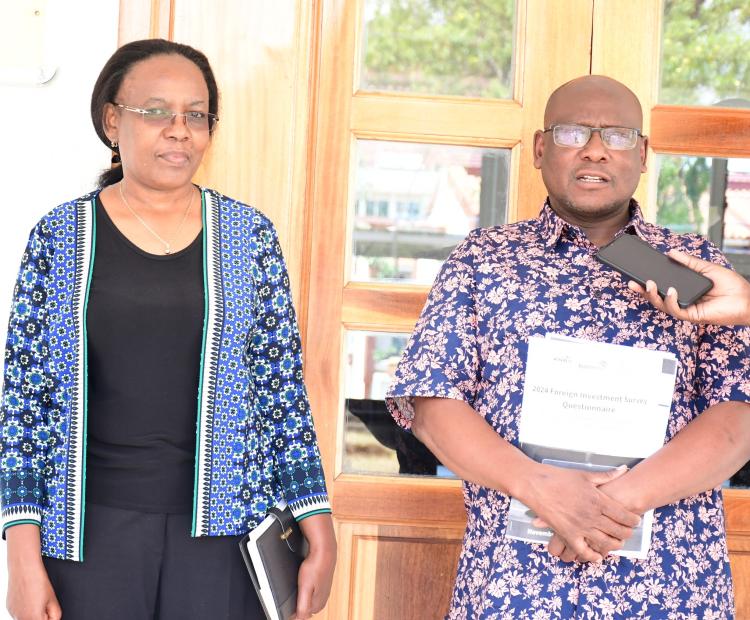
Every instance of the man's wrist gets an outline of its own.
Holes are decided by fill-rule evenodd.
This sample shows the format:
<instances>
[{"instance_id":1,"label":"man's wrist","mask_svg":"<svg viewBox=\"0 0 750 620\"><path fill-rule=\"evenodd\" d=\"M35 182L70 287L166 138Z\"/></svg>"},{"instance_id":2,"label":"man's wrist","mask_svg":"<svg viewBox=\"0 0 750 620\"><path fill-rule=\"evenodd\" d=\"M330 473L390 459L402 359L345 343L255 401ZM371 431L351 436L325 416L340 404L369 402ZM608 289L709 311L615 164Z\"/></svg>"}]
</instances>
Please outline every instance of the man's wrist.
<instances>
[{"instance_id":1,"label":"man's wrist","mask_svg":"<svg viewBox=\"0 0 750 620\"><path fill-rule=\"evenodd\" d=\"M508 494L530 507L534 502L534 492L537 487L536 481L543 475L543 470L545 466L535 461L524 456L523 460L519 460L514 472L509 476L508 487Z\"/></svg>"},{"instance_id":2,"label":"man's wrist","mask_svg":"<svg viewBox=\"0 0 750 620\"><path fill-rule=\"evenodd\" d=\"M599 489L615 500L628 510L638 515L642 515L649 509L648 504L648 499L643 491L638 485L633 483L632 479L628 480L627 474L623 476L605 484L599 487Z\"/></svg>"}]
</instances>

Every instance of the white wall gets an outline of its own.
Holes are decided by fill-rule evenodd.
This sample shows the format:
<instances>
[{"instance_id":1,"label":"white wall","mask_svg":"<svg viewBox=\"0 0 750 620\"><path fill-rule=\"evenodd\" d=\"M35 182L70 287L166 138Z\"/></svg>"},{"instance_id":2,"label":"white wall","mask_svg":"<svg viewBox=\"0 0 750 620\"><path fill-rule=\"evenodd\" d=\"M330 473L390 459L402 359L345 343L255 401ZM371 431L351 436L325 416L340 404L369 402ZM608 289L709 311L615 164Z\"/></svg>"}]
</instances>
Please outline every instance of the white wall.
<instances>
[{"instance_id":1,"label":"white wall","mask_svg":"<svg viewBox=\"0 0 750 620\"><path fill-rule=\"evenodd\" d=\"M50 82L42 86L11 85L0 82L0 182L2 189L0 233L0 342L5 343L7 315L18 265L30 230L42 215L58 204L93 189L97 174L109 164L109 152L96 137L90 120L89 105L91 90L101 68L117 46L119 0L67 0L46 2L46 34L47 55L57 66L57 73ZM0 544L0 618L10 618L4 610L6 586L5 543ZM11 65L16 59L0 58L0 67ZM10 31L20 41L29 33L14 31Z\"/></svg>"}]
</instances>

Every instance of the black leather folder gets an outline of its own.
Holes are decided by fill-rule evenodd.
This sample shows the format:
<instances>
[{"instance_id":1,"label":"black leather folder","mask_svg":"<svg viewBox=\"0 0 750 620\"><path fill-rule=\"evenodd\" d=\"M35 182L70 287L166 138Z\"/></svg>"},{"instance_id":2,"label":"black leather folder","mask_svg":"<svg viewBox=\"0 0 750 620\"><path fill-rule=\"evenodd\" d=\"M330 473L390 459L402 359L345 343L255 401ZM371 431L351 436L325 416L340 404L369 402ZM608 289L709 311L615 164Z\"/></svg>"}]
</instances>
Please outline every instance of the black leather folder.
<instances>
[{"instance_id":1,"label":"black leather folder","mask_svg":"<svg viewBox=\"0 0 750 620\"><path fill-rule=\"evenodd\" d=\"M251 579L266 614L267 620L288 620L296 611L297 589L297 577L300 565L307 554L307 543L297 523L288 507L282 503L270 509L263 521L240 541L240 549Z\"/></svg>"}]
</instances>

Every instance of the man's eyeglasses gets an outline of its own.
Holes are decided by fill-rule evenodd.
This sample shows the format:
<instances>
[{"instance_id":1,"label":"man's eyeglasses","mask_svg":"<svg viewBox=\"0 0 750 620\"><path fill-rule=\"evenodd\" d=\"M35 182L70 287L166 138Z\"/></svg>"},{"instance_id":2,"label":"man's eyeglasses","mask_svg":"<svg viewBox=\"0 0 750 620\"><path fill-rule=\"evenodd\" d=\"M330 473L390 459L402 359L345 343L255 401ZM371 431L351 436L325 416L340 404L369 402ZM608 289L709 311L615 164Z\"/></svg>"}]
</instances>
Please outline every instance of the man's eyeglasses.
<instances>
[{"instance_id":1,"label":"man's eyeglasses","mask_svg":"<svg viewBox=\"0 0 750 620\"><path fill-rule=\"evenodd\" d=\"M638 138L643 135L638 129L622 127L592 127L574 124L558 124L544 130L544 133L551 131L554 142L557 146L572 148L583 148L589 141L593 132L599 132L602 141L607 148L614 150L632 150L637 144Z\"/></svg>"},{"instance_id":2,"label":"man's eyeglasses","mask_svg":"<svg viewBox=\"0 0 750 620\"><path fill-rule=\"evenodd\" d=\"M166 127L171 125L175 118L179 116L184 117L186 126L192 130L197 131L213 131L219 119L215 114L200 111L176 112L168 109L156 108L143 109L122 104L114 103L115 106L131 112L140 114L146 124L162 127Z\"/></svg>"}]
</instances>

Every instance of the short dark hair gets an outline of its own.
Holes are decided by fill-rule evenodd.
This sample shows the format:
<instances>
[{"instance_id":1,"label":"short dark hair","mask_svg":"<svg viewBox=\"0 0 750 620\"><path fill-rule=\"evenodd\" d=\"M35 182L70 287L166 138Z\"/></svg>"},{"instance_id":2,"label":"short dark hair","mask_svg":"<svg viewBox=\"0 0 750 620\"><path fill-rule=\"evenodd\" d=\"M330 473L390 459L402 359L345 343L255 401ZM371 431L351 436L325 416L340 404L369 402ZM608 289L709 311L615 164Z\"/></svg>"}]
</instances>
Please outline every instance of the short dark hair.
<instances>
[{"instance_id":1,"label":"short dark hair","mask_svg":"<svg viewBox=\"0 0 750 620\"><path fill-rule=\"evenodd\" d=\"M209 95L208 111L213 114L217 114L219 105L219 93L214 75L207 57L201 52L187 45L163 39L145 39L128 43L119 48L109 59L102 69L94 86L91 99L91 117L97 135L108 148L112 148L103 127L103 116L105 105L114 101L124 78L134 65L151 57L161 55L179 55L194 63L200 70L205 80ZM99 178L99 187L105 187L123 179L121 164L103 171Z\"/></svg>"}]
</instances>

